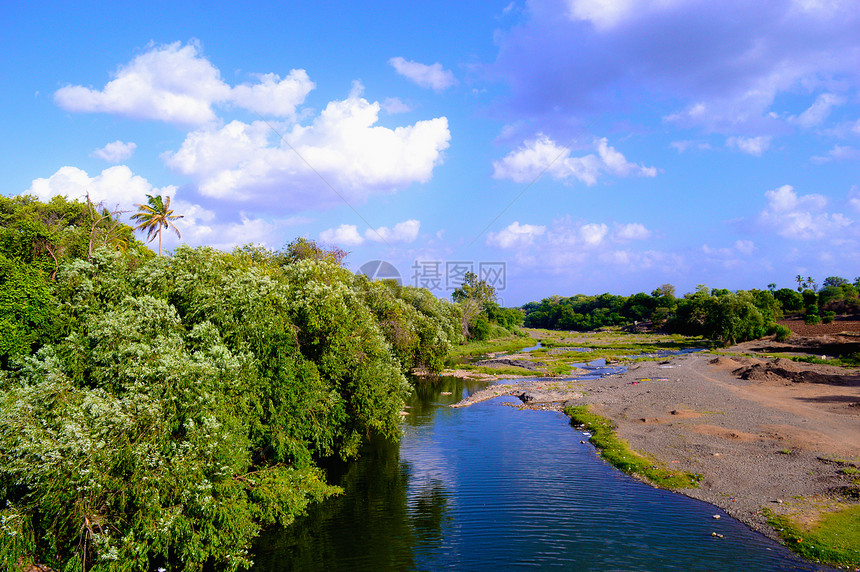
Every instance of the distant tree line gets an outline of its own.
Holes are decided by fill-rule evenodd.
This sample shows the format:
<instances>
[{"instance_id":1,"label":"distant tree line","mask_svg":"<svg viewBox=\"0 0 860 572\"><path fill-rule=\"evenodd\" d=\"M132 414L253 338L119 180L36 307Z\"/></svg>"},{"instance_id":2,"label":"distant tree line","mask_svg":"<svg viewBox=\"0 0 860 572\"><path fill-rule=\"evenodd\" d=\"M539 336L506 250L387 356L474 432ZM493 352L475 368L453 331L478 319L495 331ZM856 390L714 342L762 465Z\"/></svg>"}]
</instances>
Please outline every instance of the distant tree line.
<instances>
[{"instance_id":1,"label":"distant tree line","mask_svg":"<svg viewBox=\"0 0 860 572\"><path fill-rule=\"evenodd\" d=\"M47 204L30 197L0 198L0 570L20 571L36 561L57 570L233 570L250 566L247 550L263 525L290 523L308 504L336 493L317 465L323 457L354 457L369 434L399 436L402 405L411 388L405 374L416 366L439 372L451 347L464 341L462 306L437 298L427 290L370 280L341 266L345 252L300 239L277 251L247 246L230 252L181 246L166 256L158 256L134 237L133 229L102 205L56 198ZM142 230L171 229L169 199L151 197Z\"/></svg>"},{"instance_id":2,"label":"distant tree line","mask_svg":"<svg viewBox=\"0 0 860 572\"><path fill-rule=\"evenodd\" d=\"M613 326L629 326L643 321L652 327L689 335L699 335L724 343L735 343L775 333L782 338L788 337L788 329L776 323L782 318L793 315L802 316L807 323L831 322L837 315L856 312L860 307L858 296L859 277L853 284L841 277L827 277L819 290L811 278L801 279L797 289L787 288L777 289L774 283L765 290L756 289L733 292L726 289L710 289L701 284L695 291L676 298L674 286L666 283L649 294L639 293L628 296L605 294L591 296L580 294L570 297L554 296L526 304L522 308L525 313L524 326L562 330L588 331Z\"/></svg>"}]
</instances>

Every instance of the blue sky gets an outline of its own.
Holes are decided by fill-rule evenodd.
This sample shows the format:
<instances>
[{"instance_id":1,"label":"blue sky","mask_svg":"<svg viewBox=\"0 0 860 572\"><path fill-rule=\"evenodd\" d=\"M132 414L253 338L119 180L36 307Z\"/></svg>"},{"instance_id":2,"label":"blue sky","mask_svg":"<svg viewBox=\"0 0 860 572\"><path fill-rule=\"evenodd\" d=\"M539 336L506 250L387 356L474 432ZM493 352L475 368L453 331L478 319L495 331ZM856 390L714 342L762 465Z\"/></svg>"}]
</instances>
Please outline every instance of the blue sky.
<instances>
[{"instance_id":1,"label":"blue sky","mask_svg":"<svg viewBox=\"0 0 860 572\"><path fill-rule=\"evenodd\" d=\"M90 196L130 212L151 193L172 196L183 238L165 237L167 249L181 243L229 248L251 242L279 249L299 235L342 247L354 271L373 259L390 262L408 284L424 284L446 297L464 267L490 272L505 305L517 305L555 294L634 293L672 282L680 294L702 284L733 289L794 285L794 276L860 276L860 10L849 0L774 0L770 2L682 0L504 0L497 2L245 3L4 3L0 9L0 91L4 105L0 159L7 194Z\"/></svg>"}]
</instances>

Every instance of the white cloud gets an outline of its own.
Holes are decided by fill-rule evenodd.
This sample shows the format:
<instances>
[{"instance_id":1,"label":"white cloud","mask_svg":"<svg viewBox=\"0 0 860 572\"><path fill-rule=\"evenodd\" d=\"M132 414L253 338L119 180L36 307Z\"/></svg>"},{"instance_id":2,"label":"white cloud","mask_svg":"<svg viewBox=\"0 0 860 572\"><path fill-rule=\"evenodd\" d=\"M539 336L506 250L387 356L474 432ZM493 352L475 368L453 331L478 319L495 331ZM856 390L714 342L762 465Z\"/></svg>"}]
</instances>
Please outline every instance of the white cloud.
<instances>
[{"instance_id":1,"label":"white cloud","mask_svg":"<svg viewBox=\"0 0 860 572\"><path fill-rule=\"evenodd\" d=\"M787 238L803 240L819 239L850 225L852 221L840 213L831 214L824 211L828 201L824 196L815 194L798 196L791 185L785 185L777 189L765 192L767 205L760 215L760 219L764 225L775 230L780 235Z\"/></svg>"},{"instance_id":2,"label":"white cloud","mask_svg":"<svg viewBox=\"0 0 860 572\"><path fill-rule=\"evenodd\" d=\"M593 247L602 244L609 231L608 225L601 223L593 223L581 226L579 230L579 235L583 243L587 246Z\"/></svg>"},{"instance_id":3,"label":"white cloud","mask_svg":"<svg viewBox=\"0 0 860 572\"><path fill-rule=\"evenodd\" d=\"M769 148L772 138L771 136L746 137L736 136L728 138L726 143L728 147L735 149L744 153L759 157Z\"/></svg>"},{"instance_id":4,"label":"white cloud","mask_svg":"<svg viewBox=\"0 0 860 572\"><path fill-rule=\"evenodd\" d=\"M803 128L809 128L817 126L824 122L831 113L832 108L843 104L846 101L842 97L832 93L823 93L818 96L812 105L797 117L791 117L790 120Z\"/></svg>"},{"instance_id":5,"label":"white cloud","mask_svg":"<svg viewBox=\"0 0 860 572\"><path fill-rule=\"evenodd\" d=\"M260 245L271 248L283 244L284 227L291 226L295 223L290 220L270 222L260 218L253 218L244 213L239 213L239 222L225 222L217 220L216 213L199 205L180 200L170 203L173 209L184 216L177 224L181 233L181 241L174 235L164 235L165 247L173 247L181 242L195 246L204 245L223 250L230 250L234 247L249 244Z\"/></svg>"},{"instance_id":6,"label":"white cloud","mask_svg":"<svg viewBox=\"0 0 860 572\"><path fill-rule=\"evenodd\" d=\"M119 163L131 157L137 146L134 142L125 143L118 140L106 145L102 148L94 150L91 154L91 156L102 159L111 163Z\"/></svg>"},{"instance_id":7,"label":"white cloud","mask_svg":"<svg viewBox=\"0 0 860 572\"><path fill-rule=\"evenodd\" d=\"M113 79L100 90L74 85L65 86L55 93L55 102L67 111L116 113L133 117L193 125L199 125L216 120L213 104L234 104L251 111L283 117L292 116L296 108L314 87L304 70L293 70L283 80L276 74L257 75L257 84L243 84L232 88L221 79L219 70L200 54L199 44L193 42L186 45L177 42L167 45L152 47L126 65L119 68Z\"/></svg>"},{"instance_id":8,"label":"white cloud","mask_svg":"<svg viewBox=\"0 0 860 572\"><path fill-rule=\"evenodd\" d=\"M409 243L414 242L418 235L420 228L420 221L414 219L410 219L396 224L392 230L383 226L379 227L374 230L368 229L365 233L365 238L372 241L379 242L384 242L389 244L396 243Z\"/></svg>"},{"instance_id":9,"label":"white cloud","mask_svg":"<svg viewBox=\"0 0 860 572\"><path fill-rule=\"evenodd\" d=\"M448 88L454 86L457 82L452 72L444 69L440 63L436 63L429 65L407 60L401 57L394 57L389 60L389 64L395 69L397 73L411 80L418 85L425 88L430 88L438 92L443 91Z\"/></svg>"},{"instance_id":10,"label":"white cloud","mask_svg":"<svg viewBox=\"0 0 860 572\"><path fill-rule=\"evenodd\" d=\"M283 144L275 138L269 124L259 121L250 124L234 121L221 128L207 126L189 134L178 151L165 154L163 158L169 167L193 179L202 194L210 197L234 200L259 200L286 210L306 209L335 204L341 199L320 179L320 175L348 200L363 200L373 194L388 192L416 183L430 181L434 167L442 162L442 153L448 146L450 134L446 117L440 117L393 129L377 126L380 105L362 99L358 85L347 100L331 102L309 126L276 124L288 144Z\"/></svg>"},{"instance_id":11,"label":"white cloud","mask_svg":"<svg viewBox=\"0 0 860 572\"><path fill-rule=\"evenodd\" d=\"M613 238L618 241L644 240L650 238L651 233L645 226L640 223L630 223L617 225L616 226Z\"/></svg>"},{"instance_id":12,"label":"white cloud","mask_svg":"<svg viewBox=\"0 0 860 572\"><path fill-rule=\"evenodd\" d=\"M320 238L323 242L340 246L355 246L363 244L364 240L355 225L342 224L335 229L328 229L320 233Z\"/></svg>"},{"instance_id":13,"label":"white cloud","mask_svg":"<svg viewBox=\"0 0 860 572\"><path fill-rule=\"evenodd\" d=\"M282 80L279 75L271 73L256 75L260 83L238 85L232 89L229 100L240 107L266 115L271 115L281 117L292 117L295 113L297 106L303 103L309 92L315 88L315 84L311 81L305 70L294 69Z\"/></svg>"},{"instance_id":14,"label":"white cloud","mask_svg":"<svg viewBox=\"0 0 860 572\"><path fill-rule=\"evenodd\" d=\"M41 200L46 201L55 196L65 196L70 199L85 199L88 193L94 203L104 202L105 206L111 209L118 205L122 210L134 210L134 204L145 203L147 194L158 194L175 195L176 186L156 188L143 177L135 175L125 164L106 168L98 175L90 177L87 172L76 167L64 166L48 178L38 178L33 181L26 193L35 195Z\"/></svg>"},{"instance_id":15,"label":"white cloud","mask_svg":"<svg viewBox=\"0 0 860 572\"><path fill-rule=\"evenodd\" d=\"M544 134L538 134L537 138L525 142L521 147L494 163L494 177L500 179L508 179L521 183L530 182L545 172L557 179L576 179L588 185L594 185L602 172L623 177L633 175L648 177L655 177L658 169L628 162L622 154L609 145L606 138L597 139L594 143L598 155L591 154L580 157L571 157L569 149L561 146Z\"/></svg>"},{"instance_id":16,"label":"white cloud","mask_svg":"<svg viewBox=\"0 0 860 572\"><path fill-rule=\"evenodd\" d=\"M589 0L571 0L569 3L569 14L571 18L581 20L589 21L599 28L607 28L612 26L625 17L630 8L635 3L631 0L615 0L611 1Z\"/></svg>"},{"instance_id":17,"label":"white cloud","mask_svg":"<svg viewBox=\"0 0 860 572\"><path fill-rule=\"evenodd\" d=\"M826 156L814 156L811 160L815 163L820 164L833 161L852 160L860 160L860 150L849 146L834 145L834 147L830 150Z\"/></svg>"},{"instance_id":18,"label":"white cloud","mask_svg":"<svg viewBox=\"0 0 860 572\"><path fill-rule=\"evenodd\" d=\"M521 224L517 220L497 233L488 233L486 240L487 244L494 245L505 249L512 248L520 248L529 246L533 244L536 238L544 234L546 230L546 226L523 224Z\"/></svg>"}]
</instances>

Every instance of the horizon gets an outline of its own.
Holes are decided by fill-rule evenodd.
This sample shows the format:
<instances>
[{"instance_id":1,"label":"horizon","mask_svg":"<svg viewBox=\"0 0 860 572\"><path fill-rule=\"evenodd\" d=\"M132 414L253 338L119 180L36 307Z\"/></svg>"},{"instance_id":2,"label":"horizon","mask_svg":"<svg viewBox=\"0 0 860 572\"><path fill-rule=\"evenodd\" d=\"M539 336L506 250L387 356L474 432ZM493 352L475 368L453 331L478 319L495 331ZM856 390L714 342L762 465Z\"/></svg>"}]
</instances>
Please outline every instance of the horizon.
<instances>
[{"instance_id":1,"label":"horizon","mask_svg":"<svg viewBox=\"0 0 860 572\"><path fill-rule=\"evenodd\" d=\"M126 1L98 7L42 3L2 7L0 72L6 79L2 167L7 176L3 195L83 196L131 211L150 194L171 195L183 238L164 235L165 251L182 244L223 248L256 243L277 250L299 236L343 248L352 271L374 261L388 262L406 284L424 286L446 299L468 268L492 283L505 306L515 307L552 296L648 293L668 282L680 297L700 284L732 290L795 288L794 276L854 278L860 274L860 14L849 1L782 0L762 6L733 0L715 5L698 0L505 0L476 6L448 3L429 6L386 2L372 10L349 3L327 6L220 5L208 9L159 2L142 7Z\"/></svg>"}]
</instances>

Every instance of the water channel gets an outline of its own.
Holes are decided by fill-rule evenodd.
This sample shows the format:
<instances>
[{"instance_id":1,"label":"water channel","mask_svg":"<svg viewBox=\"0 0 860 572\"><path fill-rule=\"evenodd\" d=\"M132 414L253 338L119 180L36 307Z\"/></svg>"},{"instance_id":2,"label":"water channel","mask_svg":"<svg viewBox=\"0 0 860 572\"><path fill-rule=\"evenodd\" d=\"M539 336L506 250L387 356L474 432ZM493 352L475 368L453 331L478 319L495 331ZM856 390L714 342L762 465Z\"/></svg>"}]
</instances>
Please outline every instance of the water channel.
<instances>
[{"instance_id":1,"label":"water channel","mask_svg":"<svg viewBox=\"0 0 860 572\"><path fill-rule=\"evenodd\" d=\"M330 479L344 487L346 493L314 507L290 528L265 532L253 550L257 572L291 570L505 570L515 568L579 570L823 570L798 559L780 545L751 530L713 506L640 483L607 465L561 412L518 410L518 400L504 397L457 410L447 407L486 385L443 377L438 383L419 385L411 399L400 444L377 439L368 445L357 462L328 467Z\"/></svg>"}]
</instances>

